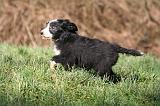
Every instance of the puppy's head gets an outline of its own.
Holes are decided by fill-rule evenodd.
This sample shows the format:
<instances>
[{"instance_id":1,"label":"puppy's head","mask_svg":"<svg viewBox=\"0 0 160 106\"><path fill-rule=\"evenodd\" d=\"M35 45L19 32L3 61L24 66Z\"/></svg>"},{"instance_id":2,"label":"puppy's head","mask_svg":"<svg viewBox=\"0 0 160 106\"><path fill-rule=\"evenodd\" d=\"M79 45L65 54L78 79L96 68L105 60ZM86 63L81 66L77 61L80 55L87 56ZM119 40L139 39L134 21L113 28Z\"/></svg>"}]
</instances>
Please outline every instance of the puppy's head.
<instances>
[{"instance_id":1,"label":"puppy's head","mask_svg":"<svg viewBox=\"0 0 160 106\"><path fill-rule=\"evenodd\" d=\"M61 34L65 33L63 32L77 33L75 32L79 30L78 29L77 26L73 23L66 19L54 19L56 20L52 20L46 23L46 27L44 27L41 31L41 36L45 38L51 39L55 39L55 40L60 38Z\"/></svg>"}]
</instances>

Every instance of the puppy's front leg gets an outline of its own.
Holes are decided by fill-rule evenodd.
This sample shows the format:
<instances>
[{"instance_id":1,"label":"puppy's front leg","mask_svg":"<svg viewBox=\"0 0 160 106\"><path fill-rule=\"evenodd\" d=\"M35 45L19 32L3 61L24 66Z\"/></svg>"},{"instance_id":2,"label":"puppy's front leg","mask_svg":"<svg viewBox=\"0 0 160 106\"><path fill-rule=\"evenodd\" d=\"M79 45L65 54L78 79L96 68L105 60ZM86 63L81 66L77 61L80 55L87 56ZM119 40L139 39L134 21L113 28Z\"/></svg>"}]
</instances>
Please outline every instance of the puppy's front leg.
<instances>
[{"instance_id":1,"label":"puppy's front leg","mask_svg":"<svg viewBox=\"0 0 160 106\"><path fill-rule=\"evenodd\" d=\"M63 64L61 63L65 60L64 59L61 55L59 55L52 57L52 58L50 62L50 68L54 70L55 70L58 64Z\"/></svg>"}]
</instances>

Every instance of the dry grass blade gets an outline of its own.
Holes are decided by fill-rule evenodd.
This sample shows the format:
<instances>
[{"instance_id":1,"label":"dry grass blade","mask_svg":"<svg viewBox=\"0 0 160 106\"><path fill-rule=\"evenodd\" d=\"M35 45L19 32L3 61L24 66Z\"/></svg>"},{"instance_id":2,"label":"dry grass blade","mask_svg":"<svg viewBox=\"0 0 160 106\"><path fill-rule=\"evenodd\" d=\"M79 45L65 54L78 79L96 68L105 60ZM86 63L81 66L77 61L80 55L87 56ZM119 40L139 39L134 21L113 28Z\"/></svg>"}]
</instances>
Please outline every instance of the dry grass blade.
<instances>
[{"instance_id":1,"label":"dry grass blade","mask_svg":"<svg viewBox=\"0 0 160 106\"><path fill-rule=\"evenodd\" d=\"M38 45L36 43L34 37L34 36L31 32L28 25L27 24L24 20L23 16L21 14L21 18L24 26L25 26L27 33L28 36L31 41L31 43L34 47Z\"/></svg>"}]
</instances>

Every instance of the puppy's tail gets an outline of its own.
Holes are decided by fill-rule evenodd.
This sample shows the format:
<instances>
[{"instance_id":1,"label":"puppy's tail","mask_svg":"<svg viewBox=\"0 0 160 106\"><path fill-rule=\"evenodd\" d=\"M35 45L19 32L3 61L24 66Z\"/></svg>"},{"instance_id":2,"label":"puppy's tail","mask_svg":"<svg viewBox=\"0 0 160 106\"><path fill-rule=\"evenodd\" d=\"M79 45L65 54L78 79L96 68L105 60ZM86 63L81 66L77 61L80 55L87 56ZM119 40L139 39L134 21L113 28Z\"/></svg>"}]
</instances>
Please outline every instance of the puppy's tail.
<instances>
[{"instance_id":1,"label":"puppy's tail","mask_svg":"<svg viewBox=\"0 0 160 106\"><path fill-rule=\"evenodd\" d=\"M141 56L145 54L143 52L132 49L129 49L121 47L118 45L114 45L115 49L118 53L122 53L129 54L135 56Z\"/></svg>"}]
</instances>

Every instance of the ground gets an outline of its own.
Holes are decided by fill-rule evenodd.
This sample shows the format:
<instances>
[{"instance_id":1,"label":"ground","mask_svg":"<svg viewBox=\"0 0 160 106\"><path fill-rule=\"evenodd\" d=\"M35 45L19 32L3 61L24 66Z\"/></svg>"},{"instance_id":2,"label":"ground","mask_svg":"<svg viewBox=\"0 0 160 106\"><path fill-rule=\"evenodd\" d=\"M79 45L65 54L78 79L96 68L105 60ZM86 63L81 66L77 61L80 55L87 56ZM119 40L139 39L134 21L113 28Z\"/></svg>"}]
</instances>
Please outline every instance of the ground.
<instances>
[{"instance_id":1,"label":"ground","mask_svg":"<svg viewBox=\"0 0 160 106\"><path fill-rule=\"evenodd\" d=\"M129 48L139 49L146 53L151 53L155 55L160 57L160 13L160 0L70 0L68 3L68 0L33 0L35 1L29 0L0 0L0 24L1 22L0 29L0 42L5 42L17 44L37 46L47 46L50 44L46 40L42 40L40 36L40 29L45 26L48 21L53 19L62 18L68 19L75 23L79 29L78 33L82 35L82 36L86 36L92 38L97 38L101 40L106 40L112 42L117 43L124 47Z\"/></svg>"},{"instance_id":2,"label":"ground","mask_svg":"<svg viewBox=\"0 0 160 106\"><path fill-rule=\"evenodd\" d=\"M31 48L23 46L16 46L5 44L0 44L0 100L1 106L27 106L32 105L45 106L43 105L52 106L91 106L122 105L134 106L141 105L149 106L156 105L160 105L160 60L148 54L142 57L137 57L122 55L120 55L118 62L113 68L114 71L122 77L122 81L116 84L110 82L106 82L99 77L95 76L91 73L87 72L83 69L73 68L72 71L65 71L61 65L58 65L56 70L52 71L49 67L50 62L49 60L52 55L52 48Z\"/></svg>"}]
</instances>

